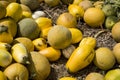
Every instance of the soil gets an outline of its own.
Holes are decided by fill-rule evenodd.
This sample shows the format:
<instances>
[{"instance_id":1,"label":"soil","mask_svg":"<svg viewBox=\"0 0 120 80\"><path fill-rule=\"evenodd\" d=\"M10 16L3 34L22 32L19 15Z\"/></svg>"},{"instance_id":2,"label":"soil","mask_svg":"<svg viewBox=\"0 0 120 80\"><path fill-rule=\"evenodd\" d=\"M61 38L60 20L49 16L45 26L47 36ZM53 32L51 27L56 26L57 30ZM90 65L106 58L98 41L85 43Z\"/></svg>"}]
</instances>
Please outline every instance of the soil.
<instances>
[{"instance_id":1,"label":"soil","mask_svg":"<svg viewBox=\"0 0 120 80\"><path fill-rule=\"evenodd\" d=\"M65 76L71 76L77 78L77 80L84 80L85 77L88 73L93 72L98 72L104 75L107 72L102 70L101 70L98 68L92 63L88 66L85 68L81 70L76 73L72 73L74 74L68 72L65 67L65 65L67 61L67 60L62 54L61 57L58 61L54 62L50 62L51 66L51 74L49 76L46 80L57 80L62 77ZM78 21L77 28L79 28L83 33L83 37L91 36L96 38L97 42L96 48L101 47L109 47L111 50L113 47L116 43L112 37L111 35L111 31L107 29L104 28L104 26L103 24L103 28L92 28L85 23L82 19L79 19ZM43 3L40 4L40 8L37 10L42 10L47 14L45 15L53 20L53 25L57 24L56 23L56 20L61 13L68 12L67 8L68 6L61 3L58 6L52 7L49 6L43 2ZM118 65L116 65L112 68L114 68L118 67Z\"/></svg>"}]
</instances>

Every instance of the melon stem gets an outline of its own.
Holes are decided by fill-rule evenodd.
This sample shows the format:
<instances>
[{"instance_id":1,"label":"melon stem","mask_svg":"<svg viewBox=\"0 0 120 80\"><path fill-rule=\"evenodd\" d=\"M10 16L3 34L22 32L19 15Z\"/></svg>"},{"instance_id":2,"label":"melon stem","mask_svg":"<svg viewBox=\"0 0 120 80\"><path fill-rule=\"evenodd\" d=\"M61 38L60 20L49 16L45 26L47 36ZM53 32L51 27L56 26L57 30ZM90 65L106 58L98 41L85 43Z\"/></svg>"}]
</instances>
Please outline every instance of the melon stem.
<instances>
[{"instance_id":1,"label":"melon stem","mask_svg":"<svg viewBox=\"0 0 120 80\"><path fill-rule=\"evenodd\" d=\"M15 80L19 80L19 77L18 74L15 78Z\"/></svg>"},{"instance_id":2,"label":"melon stem","mask_svg":"<svg viewBox=\"0 0 120 80\"><path fill-rule=\"evenodd\" d=\"M103 31L103 27L101 23L100 26Z\"/></svg>"},{"instance_id":3,"label":"melon stem","mask_svg":"<svg viewBox=\"0 0 120 80\"><path fill-rule=\"evenodd\" d=\"M94 38L96 38L101 34L108 31L109 30L104 30L102 24L100 24L100 26L102 30L97 32L94 36Z\"/></svg>"},{"instance_id":4,"label":"melon stem","mask_svg":"<svg viewBox=\"0 0 120 80\"><path fill-rule=\"evenodd\" d=\"M101 34L107 32L107 30L100 30L102 31L98 31L94 36L94 38L96 38Z\"/></svg>"},{"instance_id":5,"label":"melon stem","mask_svg":"<svg viewBox=\"0 0 120 80\"><path fill-rule=\"evenodd\" d=\"M26 64L30 64L30 61L29 61L27 56L24 56L23 58L23 62Z\"/></svg>"}]
</instances>

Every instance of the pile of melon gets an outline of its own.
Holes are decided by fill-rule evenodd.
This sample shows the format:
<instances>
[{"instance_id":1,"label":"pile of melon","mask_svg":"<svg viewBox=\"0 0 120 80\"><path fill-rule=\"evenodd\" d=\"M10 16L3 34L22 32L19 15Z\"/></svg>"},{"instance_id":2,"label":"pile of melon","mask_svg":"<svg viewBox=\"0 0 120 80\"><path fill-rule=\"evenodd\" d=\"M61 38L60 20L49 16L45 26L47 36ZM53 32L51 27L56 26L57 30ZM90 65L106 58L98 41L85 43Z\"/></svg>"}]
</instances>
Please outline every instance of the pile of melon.
<instances>
[{"instance_id":1,"label":"pile of melon","mask_svg":"<svg viewBox=\"0 0 120 80\"><path fill-rule=\"evenodd\" d=\"M27 80L31 79L38 80L45 80L49 75L51 71L51 69L49 61L46 57L38 52L40 49L44 49L47 48L46 38L40 37L41 31L41 30L38 24L37 20L36 20L32 17L33 11L31 10L38 8L39 6L39 1L35 0L34 0L29 3L29 0L26 0L27 2L24 0L21 0L19 4L16 0L3 0L5 1L0 1L0 80L8 80L6 79L13 80ZM44 25L46 25L48 21L52 21L51 20L45 17L45 20L42 22L43 26L45 22L46 24ZM38 5L31 5L31 3L35 4L37 3ZM50 22L50 27L52 23ZM24 4L27 3L28 3L28 4ZM33 7L30 7L31 6Z\"/></svg>"},{"instance_id":2,"label":"pile of melon","mask_svg":"<svg viewBox=\"0 0 120 80\"><path fill-rule=\"evenodd\" d=\"M70 73L74 73L79 71L86 67L93 62L94 65L99 69L105 71L112 69L114 67L115 63L119 64L120 63L120 59L119 55L120 51L119 48L120 48L119 44L120 38L119 33L119 25L120 23L116 20L112 18L108 19L108 17L107 13L105 13L106 8L102 9L103 4L105 6L103 1L99 1L79 0L0 0L0 80L46 80L51 73L51 63L55 62L61 58L61 56L67 59L69 61L65 63L66 70ZM115 45L112 51L110 48L104 47L96 47L97 43L97 36L92 37L90 36L88 37L84 36L83 31L81 31L78 27L78 21L82 21L82 23L85 23L89 27L95 29L101 29L104 33L104 29L106 30L110 30L112 34L112 38L119 43ZM65 12L60 14L56 19L56 21L53 21L52 17L46 12L39 10L41 2L42 3L47 4L49 8L54 8L62 4L66 5L69 9ZM111 77L108 76L112 74L113 73L104 74L104 75L97 73L91 73L90 75L86 76L85 80L95 80L101 78L100 80L107 80ZM59 80L77 80L76 78L69 76L64 76L64 77ZM119 69L115 69L119 71L117 72L112 75L116 75L111 79L114 80L118 76L120 76L120 74Z\"/></svg>"}]
</instances>

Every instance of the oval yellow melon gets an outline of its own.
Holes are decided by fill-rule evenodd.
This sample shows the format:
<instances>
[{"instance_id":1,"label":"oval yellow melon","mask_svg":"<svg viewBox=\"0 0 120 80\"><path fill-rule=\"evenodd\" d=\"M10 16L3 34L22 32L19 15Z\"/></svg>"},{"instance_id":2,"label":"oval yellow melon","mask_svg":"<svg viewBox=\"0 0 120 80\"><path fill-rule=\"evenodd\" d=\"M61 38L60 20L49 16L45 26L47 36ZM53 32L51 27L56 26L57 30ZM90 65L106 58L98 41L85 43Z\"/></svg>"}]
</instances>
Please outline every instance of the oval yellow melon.
<instances>
[{"instance_id":1,"label":"oval yellow melon","mask_svg":"<svg viewBox=\"0 0 120 80\"><path fill-rule=\"evenodd\" d=\"M22 9L19 3L18 3L13 2L9 4L6 8L7 11L6 16L12 17L17 23L21 18L22 16Z\"/></svg>"},{"instance_id":2,"label":"oval yellow melon","mask_svg":"<svg viewBox=\"0 0 120 80\"><path fill-rule=\"evenodd\" d=\"M49 30L47 38L48 39L48 43L54 48L59 49L63 49L67 47L71 44L72 39L72 35L69 29L63 26L57 25L54 26Z\"/></svg>"},{"instance_id":3,"label":"oval yellow melon","mask_svg":"<svg viewBox=\"0 0 120 80\"><path fill-rule=\"evenodd\" d=\"M68 9L69 13L76 17L77 19L82 18L83 18L84 12L83 6L82 8L81 6L74 4L70 4L68 7Z\"/></svg>"},{"instance_id":4,"label":"oval yellow melon","mask_svg":"<svg viewBox=\"0 0 120 80\"><path fill-rule=\"evenodd\" d=\"M23 11L22 15L22 19L27 18L32 18L32 13L25 11Z\"/></svg>"},{"instance_id":5,"label":"oval yellow melon","mask_svg":"<svg viewBox=\"0 0 120 80\"><path fill-rule=\"evenodd\" d=\"M15 37L17 33L17 24L14 19L7 17L8 18L4 18L0 20L0 25L4 25L4 26L8 27L8 32L11 33L12 36Z\"/></svg>"},{"instance_id":6,"label":"oval yellow melon","mask_svg":"<svg viewBox=\"0 0 120 80\"><path fill-rule=\"evenodd\" d=\"M78 80L76 78L72 77L63 77L58 80Z\"/></svg>"},{"instance_id":7,"label":"oval yellow melon","mask_svg":"<svg viewBox=\"0 0 120 80\"><path fill-rule=\"evenodd\" d=\"M80 42L82 40L83 36L82 32L78 29L76 28L69 28L70 31L72 35L72 44L74 44Z\"/></svg>"},{"instance_id":8,"label":"oval yellow melon","mask_svg":"<svg viewBox=\"0 0 120 80\"><path fill-rule=\"evenodd\" d=\"M30 39L26 37L18 37L14 39L12 43L13 45L17 43L21 43L27 48L28 52L29 52L34 50L34 46L31 39Z\"/></svg>"},{"instance_id":9,"label":"oval yellow melon","mask_svg":"<svg viewBox=\"0 0 120 80\"><path fill-rule=\"evenodd\" d=\"M43 49L47 48L47 43L46 39L42 38L37 38L32 41L34 46L35 50L39 51Z\"/></svg>"},{"instance_id":10,"label":"oval yellow melon","mask_svg":"<svg viewBox=\"0 0 120 80\"><path fill-rule=\"evenodd\" d=\"M60 58L61 54L61 51L57 49L55 49L52 47L47 47L47 48L40 50L39 53L45 56L46 56L49 61L56 61Z\"/></svg>"},{"instance_id":11,"label":"oval yellow melon","mask_svg":"<svg viewBox=\"0 0 120 80\"><path fill-rule=\"evenodd\" d=\"M32 12L29 7L23 4L20 4L20 5L22 9L22 18L20 19L27 18L32 18Z\"/></svg>"},{"instance_id":12,"label":"oval yellow melon","mask_svg":"<svg viewBox=\"0 0 120 80\"><path fill-rule=\"evenodd\" d=\"M52 20L46 17L40 17L35 20L38 25L38 27L41 29L39 30L43 30L47 28L52 26Z\"/></svg>"},{"instance_id":13,"label":"oval yellow melon","mask_svg":"<svg viewBox=\"0 0 120 80\"><path fill-rule=\"evenodd\" d=\"M42 30L41 29L40 37L45 38L43 39L47 39L47 37L49 30L53 27L49 27L47 28L46 28Z\"/></svg>"},{"instance_id":14,"label":"oval yellow melon","mask_svg":"<svg viewBox=\"0 0 120 80\"><path fill-rule=\"evenodd\" d=\"M1 70L0 73L0 80L7 80L7 78Z\"/></svg>"}]
</instances>

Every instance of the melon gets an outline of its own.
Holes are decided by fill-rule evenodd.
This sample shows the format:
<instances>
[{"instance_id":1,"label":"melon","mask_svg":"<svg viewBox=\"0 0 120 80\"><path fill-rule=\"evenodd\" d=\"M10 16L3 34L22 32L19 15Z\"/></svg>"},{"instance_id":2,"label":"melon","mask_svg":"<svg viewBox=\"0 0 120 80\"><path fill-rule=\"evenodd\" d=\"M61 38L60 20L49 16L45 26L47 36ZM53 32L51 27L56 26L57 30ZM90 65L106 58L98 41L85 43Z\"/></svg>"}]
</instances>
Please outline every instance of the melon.
<instances>
[{"instance_id":1,"label":"melon","mask_svg":"<svg viewBox=\"0 0 120 80\"><path fill-rule=\"evenodd\" d=\"M63 26L59 25L56 25L54 26L49 30L47 38L48 39L48 43L54 48L59 49L63 49L67 47L71 44L72 40L72 35L69 29Z\"/></svg>"},{"instance_id":2,"label":"melon","mask_svg":"<svg viewBox=\"0 0 120 80\"><path fill-rule=\"evenodd\" d=\"M104 80L120 80L120 69L118 68L114 68L116 69L109 70L105 75Z\"/></svg>"},{"instance_id":3,"label":"melon","mask_svg":"<svg viewBox=\"0 0 120 80\"><path fill-rule=\"evenodd\" d=\"M7 78L1 70L0 71L0 80L7 80Z\"/></svg>"},{"instance_id":4,"label":"melon","mask_svg":"<svg viewBox=\"0 0 120 80\"><path fill-rule=\"evenodd\" d=\"M28 52L35 50L34 49L34 43L33 45L32 40L26 37L18 37L14 39L12 43L12 45L16 44L17 43L21 43L27 48Z\"/></svg>"},{"instance_id":5,"label":"melon","mask_svg":"<svg viewBox=\"0 0 120 80\"><path fill-rule=\"evenodd\" d=\"M19 63L14 63L10 65L6 68L5 68L4 72L5 76L9 79L7 80L28 80L29 73L28 72L27 68L23 65Z\"/></svg>"},{"instance_id":6,"label":"melon","mask_svg":"<svg viewBox=\"0 0 120 80\"><path fill-rule=\"evenodd\" d=\"M104 70L108 70L112 68L113 68L114 65L116 61L115 62L115 58L112 51L111 52L110 48L106 47L99 47L95 52L95 56L93 61L94 63L99 69ZM107 59L107 60L106 61L106 59Z\"/></svg>"},{"instance_id":7,"label":"melon","mask_svg":"<svg viewBox=\"0 0 120 80\"><path fill-rule=\"evenodd\" d=\"M21 37L26 37L33 40L34 39L38 37L40 32L39 28L36 22L34 22L36 21L31 18L25 18L21 20L18 22L18 31L17 35Z\"/></svg>"},{"instance_id":8,"label":"melon","mask_svg":"<svg viewBox=\"0 0 120 80\"><path fill-rule=\"evenodd\" d=\"M36 10L39 6L39 1L37 0L20 0L20 3L26 5L27 6L32 10Z\"/></svg>"},{"instance_id":9,"label":"melon","mask_svg":"<svg viewBox=\"0 0 120 80\"><path fill-rule=\"evenodd\" d=\"M30 63L27 67L29 71L30 79L31 80L47 80L45 79L49 76L51 69L50 64L47 58L38 52L33 51L31 52L30 53Z\"/></svg>"},{"instance_id":10,"label":"melon","mask_svg":"<svg viewBox=\"0 0 120 80\"><path fill-rule=\"evenodd\" d=\"M8 6L9 2L7 1L2 1L4 0L0 1L0 4L4 6L6 8Z\"/></svg>"},{"instance_id":11,"label":"melon","mask_svg":"<svg viewBox=\"0 0 120 80\"><path fill-rule=\"evenodd\" d=\"M76 28L77 24L77 20L76 17L71 14L71 13L66 12L61 14L60 14L56 20L56 24L59 25L66 26L64 27L71 28Z\"/></svg>"},{"instance_id":12,"label":"melon","mask_svg":"<svg viewBox=\"0 0 120 80\"><path fill-rule=\"evenodd\" d=\"M111 33L112 33L112 37L116 42L120 42L120 21L119 21L117 22L116 22L112 28Z\"/></svg>"},{"instance_id":13,"label":"melon","mask_svg":"<svg viewBox=\"0 0 120 80\"><path fill-rule=\"evenodd\" d=\"M31 9L27 6L23 4L20 4L21 7L23 11L26 11L32 13Z\"/></svg>"},{"instance_id":14,"label":"melon","mask_svg":"<svg viewBox=\"0 0 120 80\"><path fill-rule=\"evenodd\" d=\"M4 18L6 14L6 12L7 12L5 7L3 7L5 6L0 3L0 19Z\"/></svg>"},{"instance_id":15,"label":"melon","mask_svg":"<svg viewBox=\"0 0 120 80\"><path fill-rule=\"evenodd\" d=\"M6 12L7 10L6 15L7 17L11 17L12 18L17 22L22 18L22 9L19 3L14 2L10 3L6 8Z\"/></svg>"},{"instance_id":16,"label":"melon","mask_svg":"<svg viewBox=\"0 0 120 80\"><path fill-rule=\"evenodd\" d=\"M0 25L6 26L8 28L8 32L11 33L12 36L15 37L17 33L17 24L14 19L13 19L9 17L6 17L0 20Z\"/></svg>"},{"instance_id":17,"label":"melon","mask_svg":"<svg viewBox=\"0 0 120 80\"><path fill-rule=\"evenodd\" d=\"M85 80L104 80L104 76L100 73L96 72L91 72L88 74L87 75L85 78Z\"/></svg>"}]
</instances>

